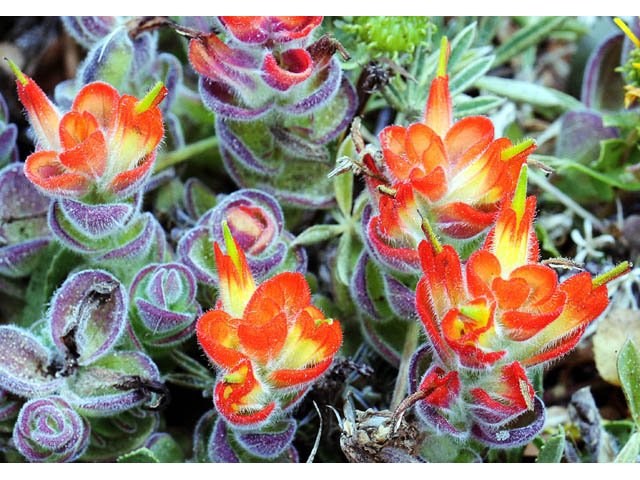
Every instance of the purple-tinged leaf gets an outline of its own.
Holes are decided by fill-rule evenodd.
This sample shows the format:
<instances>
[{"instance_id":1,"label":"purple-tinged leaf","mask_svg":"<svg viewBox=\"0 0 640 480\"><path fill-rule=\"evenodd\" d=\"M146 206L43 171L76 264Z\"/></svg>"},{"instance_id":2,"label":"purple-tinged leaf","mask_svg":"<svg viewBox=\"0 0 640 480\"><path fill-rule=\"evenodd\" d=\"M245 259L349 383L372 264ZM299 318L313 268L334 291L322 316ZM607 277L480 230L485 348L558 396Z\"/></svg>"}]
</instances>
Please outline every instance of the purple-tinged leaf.
<instances>
[{"instance_id":1,"label":"purple-tinged leaf","mask_svg":"<svg viewBox=\"0 0 640 480\"><path fill-rule=\"evenodd\" d=\"M525 445L535 438L541 432L545 419L545 407L541 400L536 396L534 400L534 411L522 416L515 420L516 425L512 426L506 425L498 427L494 427L480 423L474 424L471 431L472 437L484 444L496 448L513 448Z\"/></svg>"},{"instance_id":2,"label":"purple-tinged leaf","mask_svg":"<svg viewBox=\"0 0 640 480\"><path fill-rule=\"evenodd\" d=\"M417 319L417 311L415 301L415 293L395 278L388 274L384 274L387 295L387 299L391 308L398 317L409 320L412 319Z\"/></svg>"},{"instance_id":3,"label":"purple-tinged leaf","mask_svg":"<svg viewBox=\"0 0 640 480\"><path fill-rule=\"evenodd\" d=\"M92 417L109 416L128 410L134 407L151 401L151 394L146 385L151 385L154 389L160 381L160 373L154 362L146 355L140 352L127 351L108 354L87 367L81 367L74 376L68 378L64 394L71 404L84 415Z\"/></svg>"},{"instance_id":4,"label":"purple-tinged leaf","mask_svg":"<svg viewBox=\"0 0 640 480\"><path fill-rule=\"evenodd\" d=\"M208 455L211 462L218 463L239 463L240 460L229 444L228 439L228 427L222 418L218 418L214 426L207 445Z\"/></svg>"},{"instance_id":5,"label":"purple-tinged leaf","mask_svg":"<svg viewBox=\"0 0 640 480\"><path fill-rule=\"evenodd\" d=\"M409 370L408 391L410 395L417 392L421 379L433 362L432 347L426 344L424 344L418 348L411 358L409 366Z\"/></svg>"},{"instance_id":6,"label":"purple-tinged leaf","mask_svg":"<svg viewBox=\"0 0 640 480\"><path fill-rule=\"evenodd\" d=\"M53 297L48 315L52 338L55 345L67 358L77 356L78 365L89 365L109 352L124 331L127 321L127 313L128 303L125 289L118 279L105 271L95 270L88 270L70 275Z\"/></svg>"},{"instance_id":7,"label":"purple-tinged leaf","mask_svg":"<svg viewBox=\"0 0 640 480\"><path fill-rule=\"evenodd\" d=\"M260 107L255 109L246 108L237 104L235 91L226 84L213 80L201 77L199 83L199 91L204 104L208 108L214 112L217 116L229 118L238 121L250 121L257 120L264 116L273 108L275 101L271 100Z\"/></svg>"},{"instance_id":8,"label":"purple-tinged leaf","mask_svg":"<svg viewBox=\"0 0 640 480\"><path fill-rule=\"evenodd\" d=\"M11 422L18 414L21 408L21 402L15 398L11 398L8 392L4 390L0 389L0 432L6 432L3 428L3 423L7 422Z\"/></svg>"},{"instance_id":9,"label":"purple-tinged leaf","mask_svg":"<svg viewBox=\"0 0 640 480\"><path fill-rule=\"evenodd\" d=\"M32 334L15 326L0 326L0 388L20 396L31 397L46 395L55 392L64 380L56 377L48 372L52 362L51 352Z\"/></svg>"},{"instance_id":10,"label":"purple-tinged leaf","mask_svg":"<svg viewBox=\"0 0 640 480\"><path fill-rule=\"evenodd\" d=\"M216 118L216 130L219 140L221 149L229 150L237 160L241 162L244 167L252 171L267 175L272 175L278 173L278 168L269 167L265 166L261 159L256 156L249 148L242 139L235 135L227 125L225 119L220 116Z\"/></svg>"},{"instance_id":11,"label":"purple-tinged leaf","mask_svg":"<svg viewBox=\"0 0 640 480\"><path fill-rule=\"evenodd\" d=\"M601 148L600 141L611 138L617 138L618 134L618 130L613 127L604 127L601 115L597 113L588 111L571 111L564 114L561 120L560 131L556 145L556 156L562 158L568 158L588 165L598 160Z\"/></svg>"},{"instance_id":12,"label":"purple-tinged leaf","mask_svg":"<svg viewBox=\"0 0 640 480\"><path fill-rule=\"evenodd\" d=\"M198 281L211 286L217 285L217 270L215 266L215 257L213 245L213 241L210 228L206 227L195 227L187 232L180 240L177 247L177 253L180 261L188 267L193 273Z\"/></svg>"},{"instance_id":13,"label":"purple-tinged leaf","mask_svg":"<svg viewBox=\"0 0 640 480\"><path fill-rule=\"evenodd\" d=\"M89 442L90 427L87 420L83 418L60 396L52 396L47 398L33 399L25 404L20 412L14 428L13 441L19 452L30 462L71 462L79 458L84 454Z\"/></svg>"},{"instance_id":14,"label":"purple-tinged leaf","mask_svg":"<svg viewBox=\"0 0 640 480\"><path fill-rule=\"evenodd\" d=\"M586 65L582 87L581 100L587 108L602 111L617 111L624 109L624 81L621 73L614 71L621 64L622 48L625 37L624 33L616 33L603 41L591 54Z\"/></svg>"},{"instance_id":15,"label":"purple-tinged leaf","mask_svg":"<svg viewBox=\"0 0 640 480\"><path fill-rule=\"evenodd\" d=\"M18 131L16 125L12 124L7 125L2 131L2 126L0 123L0 164L5 161L9 158L12 152L16 147L16 143Z\"/></svg>"},{"instance_id":16,"label":"purple-tinged leaf","mask_svg":"<svg viewBox=\"0 0 640 480\"><path fill-rule=\"evenodd\" d=\"M322 79L319 88L313 90L310 95L290 105L278 106L278 109L284 113L296 116L300 116L310 114L315 110L322 107L336 95L341 85L342 74L339 62L336 58L332 58L324 71L318 73Z\"/></svg>"},{"instance_id":17,"label":"purple-tinged leaf","mask_svg":"<svg viewBox=\"0 0 640 480\"><path fill-rule=\"evenodd\" d=\"M63 199L58 202L62 212L73 227L86 236L91 239L100 238L116 232L124 227L138 210L141 203L141 195L136 195L131 203L122 203L99 205L89 205L69 199Z\"/></svg>"},{"instance_id":18,"label":"purple-tinged leaf","mask_svg":"<svg viewBox=\"0 0 640 480\"><path fill-rule=\"evenodd\" d=\"M258 431L254 432L237 431L235 437L239 444L253 455L263 458L275 458L282 454L287 447L289 447L294 437L297 427L296 421L292 419L286 419L276 426L270 427L269 432L262 432Z\"/></svg>"},{"instance_id":19,"label":"purple-tinged leaf","mask_svg":"<svg viewBox=\"0 0 640 480\"><path fill-rule=\"evenodd\" d=\"M63 16L61 19L64 26L68 33L72 35L74 39L87 48L91 48L92 45L109 34L117 25L118 17L86 16Z\"/></svg>"},{"instance_id":20,"label":"purple-tinged leaf","mask_svg":"<svg viewBox=\"0 0 640 480\"><path fill-rule=\"evenodd\" d=\"M369 257L367 253L363 252L360 256L356 264L351 280L350 286L352 297L358 308L361 312L375 320L381 320L373 302L370 297L367 288L367 281L366 270Z\"/></svg>"},{"instance_id":21,"label":"purple-tinged leaf","mask_svg":"<svg viewBox=\"0 0 640 480\"><path fill-rule=\"evenodd\" d=\"M41 254L49 244L51 240L47 238L34 239L36 240L26 241L12 246L0 247L0 274L12 278L17 278L24 277L30 274L36 266Z\"/></svg>"},{"instance_id":22,"label":"purple-tinged leaf","mask_svg":"<svg viewBox=\"0 0 640 480\"><path fill-rule=\"evenodd\" d=\"M159 225L156 219L150 212L146 212L141 216L139 221L144 223L144 227L136 237L115 249L111 250L97 258L98 261L113 260L125 261L130 260L144 258L150 251L154 244L162 248L164 244L159 237L157 227Z\"/></svg>"}]
</instances>

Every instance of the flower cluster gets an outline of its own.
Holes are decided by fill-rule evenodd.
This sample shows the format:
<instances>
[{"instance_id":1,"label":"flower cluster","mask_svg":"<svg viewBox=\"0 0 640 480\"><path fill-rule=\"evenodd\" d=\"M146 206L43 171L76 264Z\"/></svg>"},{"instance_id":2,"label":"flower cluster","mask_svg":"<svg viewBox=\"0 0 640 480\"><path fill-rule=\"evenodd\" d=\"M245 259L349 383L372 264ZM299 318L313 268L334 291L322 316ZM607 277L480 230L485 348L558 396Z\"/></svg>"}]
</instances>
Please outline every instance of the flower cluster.
<instances>
[{"instance_id":1,"label":"flower cluster","mask_svg":"<svg viewBox=\"0 0 640 480\"><path fill-rule=\"evenodd\" d=\"M298 273L282 273L256 286L244 253L232 236L227 223L223 225L227 254L223 254L216 241L214 246L220 286L220 299L215 310L209 311L199 319L196 328L198 340L212 362L220 368L221 372L214 390L215 406L231 425L255 427L269 421L295 405L306 392L311 383L328 368L341 344L342 336L339 322L325 318L322 312L311 304L310 291L304 276Z\"/></svg>"},{"instance_id":2,"label":"flower cluster","mask_svg":"<svg viewBox=\"0 0 640 480\"><path fill-rule=\"evenodd\" d=\"M429 228L430 242L424 241L418 246L423 275L416 288L416 307L433 350L434 363L422 379L419 389L428 393L419 410L428 423L453 435L465 437L470 432L473 437L491 446L510 447L527 443L542 429L544 409L527 376L529 369L543 365L570 351L581 338L587 326L599 316L609 304L606 283L629 270L626 262L607 273L595 278L583 271L560 283L554 269L538 262L538 241L533 228L536 197L526 197L526 165L523 165L515 193L505 196L497 219L482 248L474 252L463 267L459 256L450 245L441 246ZM514 426L510 423L529 412L533 416L523 425Z\"/></svg>"},{"instance_id":3,"label":"flower cluster","mask_svg":"<svg viewBox=\"0 0 640 480\"><path fill-rule=\"evenodd\" d=\"M426 218L437 233L450 243L460 244L485 232L493 223L501 201L505 194L513 191L521 166L535 147L531 140L515 146L506 138L494 139L493 123L487 118L480 116L467 117L454 123L451 98L446 71L449 43L445 43L442 49L436 78L432 83L423 121L406 127L392 126L383 129L379 136L385 163L378 168L371 155L365 155L365 161L373 174L366 179L374 199L378 199L378 215L367 218L365 241L372 256L380 263L393 270L405 273L416 273L420 270L417 247L423 237L422 222Z\"/></svg>"}]
</instances>

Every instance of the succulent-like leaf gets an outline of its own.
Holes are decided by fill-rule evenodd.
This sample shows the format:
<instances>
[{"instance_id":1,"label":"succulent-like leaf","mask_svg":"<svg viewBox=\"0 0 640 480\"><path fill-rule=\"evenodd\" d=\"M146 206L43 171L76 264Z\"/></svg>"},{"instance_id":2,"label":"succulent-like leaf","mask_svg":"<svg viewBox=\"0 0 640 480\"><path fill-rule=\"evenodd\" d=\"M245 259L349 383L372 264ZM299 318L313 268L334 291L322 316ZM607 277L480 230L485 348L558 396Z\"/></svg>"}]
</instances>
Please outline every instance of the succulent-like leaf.
<instances>
[{"instance_id":1,"label":"succulent-like leaf","mask_svg":"<svg viewBox=\"0 0 640 480\"><path fill-rule=\"evenodd\" d=\"M24 397L33 397L45 395L55 392L64 380L49 372L52 362L52 356L50 352L33 334L14 326L0 326L0 388Z\"/></svg>"},{"instance_id":2,"label":"succulent-like leaf","mask_svg":"<svg viewBox=\"0 0 640 480\"><path fill-rule=\"evenodd\" d=\"M128 302L124 286L113 276L105 271L95 270L87 270L70 275L53 297L51 309L48 314L53 342L66 357L75 357L79 365L89 365L105 355L113 348L126 327Z\"/></svg>"},{"instance_id":3,"label":"succulent-like leaf","mask_svg":"<svg viewBox=\"0 0 640 480\"><path fill-rule=\"evenodd\" d=\"M90 427L87 420L83 418L60 396L52 396L44 398L30 400L22 407L14 428L13 441L19 452L30 462L71 462L82 456L86 449L89 442Z\"/></svg>"}]
</instances>

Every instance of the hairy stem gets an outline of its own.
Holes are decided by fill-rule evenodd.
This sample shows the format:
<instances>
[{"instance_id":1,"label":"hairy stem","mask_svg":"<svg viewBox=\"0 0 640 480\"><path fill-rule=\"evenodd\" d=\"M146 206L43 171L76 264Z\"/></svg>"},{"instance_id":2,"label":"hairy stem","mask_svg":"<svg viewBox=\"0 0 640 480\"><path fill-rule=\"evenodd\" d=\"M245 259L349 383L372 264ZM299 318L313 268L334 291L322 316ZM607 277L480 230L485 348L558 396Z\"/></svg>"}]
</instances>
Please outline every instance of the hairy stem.
<instances>
[{"instance_id":1,"label":"hairy stem","mask_svg":"<svg viewBox=\"0 0 640 480\"><path fill-rule=\"evenodd\" d=\"M390 408L391 411L395 410L405 396L407 389L409 370L409 366L411 358L417 347L420 323L412 320L407 329L399 370L395 385Z\"/></svg>"}]
</instances>

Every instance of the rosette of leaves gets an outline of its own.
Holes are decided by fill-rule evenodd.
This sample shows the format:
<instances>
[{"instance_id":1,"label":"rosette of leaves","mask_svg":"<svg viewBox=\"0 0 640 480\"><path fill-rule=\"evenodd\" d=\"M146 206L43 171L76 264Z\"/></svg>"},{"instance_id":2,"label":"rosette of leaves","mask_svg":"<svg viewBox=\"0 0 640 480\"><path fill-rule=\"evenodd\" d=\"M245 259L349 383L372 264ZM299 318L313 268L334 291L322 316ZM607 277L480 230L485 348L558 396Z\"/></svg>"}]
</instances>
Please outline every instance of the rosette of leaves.
<instances>
[{"instance_id":1,"label":"rosette of leaves","mask_svg":"<svg viewBox=\"0 0 640 480\"><path fill-rule=\"evenodd\" d=\"M88 421L78 414L62 396L50 396L49 397L32 399L25 403L21 410L15 425L13 436L13 442L19 452L30 462L71 462L81 457L88 446L90 429Z\"/></svg>"},{"instance_id":2,"label":"rosette of leaves","mask_svg":"<svg viewBox=\"0 0 640 480\"><path fill-rule=\"evenodd\" d=\"M307 265L307 255L305 249L301 246L293 244L294 236L284 228L284 214L277 200L272 196L262 191L250 189L241 189L227 196L219 197L216 206L205 213L197 222L196 226L186 232L179 242L177 252L180 260L192 270L199 282L211 286L217 286L217 272L213 247L215 242L224 244L223 222L226 222L234 237L245 253L251 272L259 282L285 271L306 273ZM192 205L193 201L187 201L187 205ZM190 206L194 213L196 207ZM192 187L186 191L191 193ZM193 200L193 195L187 199Z\"/></svg>"},{"instance_id":3,"label":"rosette of leaves","mask_svg":"<svg viewBox=\"0 0 640 480\"><path fill-rule=\"evenodd\" d=\"M127 326L128 300L124 286L109 273L97 270L85 270L71 275L55 293L44 321L37 323L29 330L10 325L0 327L0 388L17 396L28 398L41 398L59 393L77 412L90 417L111 416L140 405L152 404L159 399L153 392L161 391L159 370L148 356L138 351L122 351L114 349Z\"/></svg>"},{"instance_id":4,"label":"rosette of leaves","mask_svg":"<svg viewBox=\"0 0 640 480\"><path fill-rule=\"evenodd\" d=\"M150 265L141 270L133 281L130 290L130 298L131 326L136 340L151 353L162 353L186 341L194 332L196 319L201 315L202 309L195 299L197 286L195 277L186 266L176 263Z\"/></svg>"},{"instance_id":5,"label":"rosette of leaves","mask_svg":"<svg viewBox=\"0 0 640 480\"><path fill-rule=\"evenodd\" d=\"M25 277L31 273L36 266L41 255L51 241L51 235L47 223L47 214L51 201L31 184L24 175L22 163L12 163L0 170L0 276L15 278Z\"/></svg>"},{"instance_id":6,"label":"rosette of leaves","mask_svg":"<svg viewBox=\"0 0 640 480\"><path fill-rule=\"evenodd\" d=\"M9 123L9 110L4 97L0 93L0 169L2 167L11 161L18 161L18 152L16 144L18 131L16 125L12 123Z\"/></svg>"},{"instance_id":7,"label":"rosette of leaves","mask_svg":"<svg viewBox=\"0 0 640 480\"><path fill-rule=\"evenodd\" d=\"M257 188L273 195L285 204L300 207L325 208L333 203L331 186L326 177L331 168L327 144L337 137L349 123L356 109L356 93L349 81L343 76L339 63L333 55L337 46L326 36L312 43L310 33L321 23L322 17L218 17L220 29L227 35L225 43L215 34L193 39L190 45L190 62L200 75L200 93L204 104L216 114L216 129L221 154L228 172L238 185L245 188Z\"/></svg>"},{"instance_id":8,"label":"rosette of leaves","mask_svg":"<svg viewBox=\"0 0 640 480\"><path fill-rule=\"evenodd\" d=\"M193 442L194 447L193 456L193 461L201 463L262 463L266 462L289 463L296 463L300 460L297 451L291 444L295 434L297 426L296 421L290 418L283 419L269 426L251 430L232 428L219 416L215 410L210 410L200 418L195 428Z\"/></svg>"},{"instance_id":9,"label":"rosette of leaves","mask_svg":"<svg viewBox=\"0 0 640 480\"><path fill-rule=\"evenodd\" d=\"M160 107L170 142L175 149L184 146L184 135L180 119L173 111L179 96L184 95L191 97L183 84L183 72L181 62L172 54L158 51L158 32L145 31L134 33L136 26L140 23L140 19L132 17L79 16L77 17L61 17L64 27L74 39L88 50L87 56L78 69L75 78L58 84L55 91L56 102L63 107L71 107L73 99L82 87L94 81L103 81L112 85L121 93L129 94L140 98L160 80L167 88L168 94Z\"/></svg>"}]
</instances>

